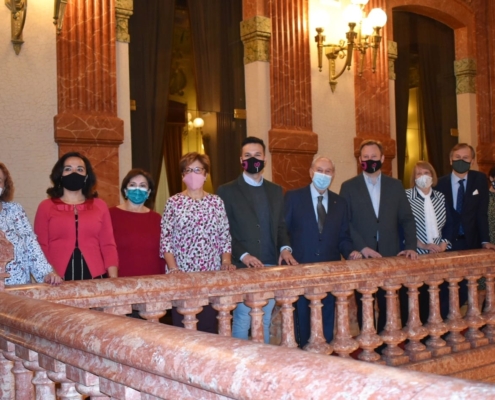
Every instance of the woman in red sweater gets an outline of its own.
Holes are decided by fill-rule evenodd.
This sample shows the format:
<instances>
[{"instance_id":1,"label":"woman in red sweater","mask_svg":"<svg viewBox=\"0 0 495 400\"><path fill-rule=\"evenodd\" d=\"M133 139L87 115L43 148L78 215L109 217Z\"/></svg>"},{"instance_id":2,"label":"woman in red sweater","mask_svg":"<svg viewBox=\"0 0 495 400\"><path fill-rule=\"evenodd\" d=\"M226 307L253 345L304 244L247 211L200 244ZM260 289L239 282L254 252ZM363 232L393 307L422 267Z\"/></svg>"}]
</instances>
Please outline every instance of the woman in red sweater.
<instances>
[{"instance_id":1,"label":"woman in red sweater","mask_svg":"<svg viewBox=\"0 0 495 400\"><path fill-rule=\"evenodd\" d=\"M155 188L153 180L147 172L141 169L131 169L124 178L121 185L121 193L125 201L118 206L110 208L110 213L120 262L119 267L119 276L137 276L161 274L165 273L165 260L159 257L159 250L161 227L161 215L145 206L147 199L153 196Z\"/></svg>"},{"instance_id":2,"label":"woman in red sweater","mask_svg":"<svg viewBox=\"0 0 495 400\"><path fill-rule=\"evenodd\" d=\"M66 280L76 280L102 278L108 277L113 278L118 276L118 256L109 212L105 202L97 198L94 189L96 178L89 160L78 152L71 152L62 156L53 167L50 177L53 184L47 191L50 198L40 202L35 218L34 229L42 249L47 259L57 272L61 276Z\"/></svg>"}]
</instances>

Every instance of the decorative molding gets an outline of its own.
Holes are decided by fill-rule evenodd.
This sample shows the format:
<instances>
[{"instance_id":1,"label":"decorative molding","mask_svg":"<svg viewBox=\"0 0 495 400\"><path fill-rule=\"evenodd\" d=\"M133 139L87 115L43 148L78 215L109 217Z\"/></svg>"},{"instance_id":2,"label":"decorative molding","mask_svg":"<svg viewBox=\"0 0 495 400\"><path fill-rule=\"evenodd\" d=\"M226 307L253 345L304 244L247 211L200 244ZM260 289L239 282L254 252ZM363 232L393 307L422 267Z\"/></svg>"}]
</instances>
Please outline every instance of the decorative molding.
<instances>
[{"instance_id":1,"label":"decorative molding","mask_svg":"<svg viewBox=\"0 0 495 400\"><path fill-rule=\"evenodd\" d=\"M133 14L133 0L116 0L115 6L116 22L116 41L128 43L130 42L130 37L128 29L128 25L129 19Z\"/></svg>"},{"instance_id":2,"label":"decorative molding","mask_svg":"<svg viewBox=\"0 0 495 400\"><path fill-rule=\"evenodd\" d=\"M24 42L23 39L23 29L25 24L27 9L27 0L5 0L6 7L10 10L11 16L11 41L16 55L20 54L21 47Z\"/></svg>"},{"instance_id":3,"label":"decorative molding","mask_svg":"<svg viewBox=\"0 0 495 400\"><path fill-rule=\"evenodd\" d=\"M244 64L248 64L257 61L261 61L270 62L270 42L272 29L271 28L271 19L263 16L257 16L241 22L241 38L244 44Z\"/></svg>"},{"instance_id":4,"label":"decorative molding","mask_svg":"<svg viewBox=\"0 0 495 400\"><path fill-rule=\"evenodd\" d=\"M472 93L476 93L476 81L477 69L476 60L471 58L467 58L463 59L454 61L454 68L456 79L456 93L459 94Z\"/></svg>"},{"instance_id":5,"label":"decorative molding","mask_svg":"<svg viewBox=\"0 0 495 400\"><path fill-rule=\"evenodd\" d=\"M397 42L396 42L389 40L387 42L388 60L389 80L396 80L395 67L395 60L397 59L398 55L398 51Z\"/></svg>"}]
</instances>

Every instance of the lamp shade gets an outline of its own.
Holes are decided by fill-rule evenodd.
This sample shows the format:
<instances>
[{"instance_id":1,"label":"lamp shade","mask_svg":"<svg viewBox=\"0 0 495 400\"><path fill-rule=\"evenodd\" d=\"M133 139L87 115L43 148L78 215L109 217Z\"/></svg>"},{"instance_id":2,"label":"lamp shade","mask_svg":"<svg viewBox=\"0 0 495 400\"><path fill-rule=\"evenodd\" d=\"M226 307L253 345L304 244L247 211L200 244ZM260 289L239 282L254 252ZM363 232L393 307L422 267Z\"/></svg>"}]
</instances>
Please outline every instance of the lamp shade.
<instances>
[{"instance_id":1,"label":"lamp shade","mask_svg":"<svg viewBox=\"0 0 495 400\"><path fill-rule=\"evenodd\" d=\"M387 16L385 12L380 8L373 8L369 13L368 18L372 26L381 28L386 24L387 20Z\"/></svg>"},{"instance_id":2,"label":"lamp shade","mask_svg":"<svg viewBox=\"0 0 495 400\"><path fill-rule=\"evenodd\" d=\"M367 36L369 36L373 34L373 26L369 18L365 18L362 20L361 31L362 35Z\"/></svg>"},{"instance_id":3,"label":"lamp shade","mask_svg":"<svg viewBox=\"0 0 495 400\"><path fill-rule=\"evenodd\" d=\"M356 24L360 22L362 18L362 11L359 5L354 4L350 4L344 9L343 14L343 18L348 24L351 23L356 23Z\"/></svg>"},{"instance_id":4,"label":"lamp shade","mask_svg":"<svg viewBox=\"0 0 495 400\"><path fill-rule=\"evenodd\" d=\"M193 124L195 128L200 128L204 126L204 120L202 118L198 117L193 120Z\"/></svg>"}]
</instances>

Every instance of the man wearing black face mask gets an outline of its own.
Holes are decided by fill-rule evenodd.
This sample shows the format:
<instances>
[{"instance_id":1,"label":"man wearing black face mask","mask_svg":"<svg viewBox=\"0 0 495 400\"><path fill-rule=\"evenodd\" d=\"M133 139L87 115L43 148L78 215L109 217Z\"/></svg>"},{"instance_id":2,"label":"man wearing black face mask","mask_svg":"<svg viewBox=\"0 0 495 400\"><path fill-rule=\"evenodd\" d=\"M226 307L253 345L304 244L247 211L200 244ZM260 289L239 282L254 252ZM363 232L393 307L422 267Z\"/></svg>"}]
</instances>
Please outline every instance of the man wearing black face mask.
<instances>
[{"instance_id":1,"label":"man wearing black face mask","mask_svg":"<svg viewBox=\"0 0 495 400\"><path fill-rule=\"evenodd\" d=\"M265 163L265 143L257 137L247 137L242 143L240 162L244 172L237 179L218 188L217 193L224 201L232 238L232 263L239 268L261 268L265 266L280 264L284 262L288 265L297 265L297 261L292 256L284 218L284 202L282 188L264 179L262 173ZM232 337L247 339L251 321L249 313L251 309L241 302L233 312ZM269 329L274 300L270 299L267 305L263 308L264 314L263 318L264 336L265 343L269 343Z\"/></svg>"},{"instance_id":2,"label":"man wearing black face mask","mask_svg":"<svg viewBox=\"0 0 495 400\"><path fill-rule=\"evenodd\" d=\"M343 183L339 194L347 200L350 220L350 232L355 248L361 251L365 258L372 258L396 256L405 256L412 259L417 259L416 247L417 243L415 221L404 189L400 181L381 173L381 166L385 159L382 145L379 141L371 140L366 140L361 143L359 161L363 170L363 173ZM386 320L386 310L385 292L380 288L377 294L377 301L380 312L377 324L378 334L384 328ZM361 296L357 292L358 320L361 326ZM401 251L399 227L403 230L405 241L405 250Z\"/></svg>"}]
</instances>

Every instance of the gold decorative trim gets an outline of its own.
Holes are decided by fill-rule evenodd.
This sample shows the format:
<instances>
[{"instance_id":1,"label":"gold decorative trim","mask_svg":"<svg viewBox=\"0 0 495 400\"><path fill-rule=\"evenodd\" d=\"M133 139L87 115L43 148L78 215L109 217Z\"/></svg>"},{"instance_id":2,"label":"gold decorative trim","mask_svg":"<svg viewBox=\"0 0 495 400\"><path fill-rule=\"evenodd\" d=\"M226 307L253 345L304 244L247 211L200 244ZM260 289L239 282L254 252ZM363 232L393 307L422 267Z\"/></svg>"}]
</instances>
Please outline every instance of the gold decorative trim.
<instances>
[{"instance_id":1,"label":"gold decorative trim","mask_svg":"<svg viewBox=\"0 0 495 400\"><path fill-rule=\"evenodd\" d=\"M54 13L53 22L55 26L56 24L57 30L57 34L60 34L63 26L64 17L65 15L65 11L67 4L68 0L55 0L54 3Z\"/></svg>"},{"instance_id":2,"label":"gold decorative trim","mask_svg":"<svg viewBox=\"0 0 495 400\"><path fill-rule=\"evenodd\" d=\"M270 62L270 49L271 27L271 22L270 18L260 16L256 16L252 18L241 22L241 38L244 44L244 64L248 64L257 61L261 61Z\"/></svg>"},{"instance_id":3,"label":"gold decorative trim","mask_svg":"<svg viewBox=\"0 0 495 400\"><path fill-rule=\"evenodd\" d=\"M23 39L23 29L25 24L27 9L27 0L5 0L5 4L11 13L11 41L16 55L20 54L21 47L24 42Z\"/></svg>"},{"instance_id":4,"label":"gold decorative trim","mask_svg":"<svg viewBox=\"0 0 495 400\"><path fill-rule=\"evenodd\" d=\"M120 42L130 43L130 37L128 29L129 18L133 15L133 0L116 0L115 10L116 16L116 40Z\"/></svg>"},{"instance_id":5,"label":"gold decorative trim","mask_svg":"<svg viewBox=\"0 0 495 400\"><path fill-rule=\"evenodd\" d=\"M456 94L476 93L476 83L475 85L477 70L476 59L465 58L465 59L458 60L454 61L454 68L456 79Z\"/></svg>"},{"instance_id":6,"label":"gold decorative trim","mask_svg":"<svg viewBox=\"0 0 495 400\"><path fill-rule=\"evenodd\" d=\"M389 80L396 80L395 67L395 60L397 59L398 55L398 51L397 42L396 42L389 40L387 44L388 58Z\"/></svg>"}]
</instances>

